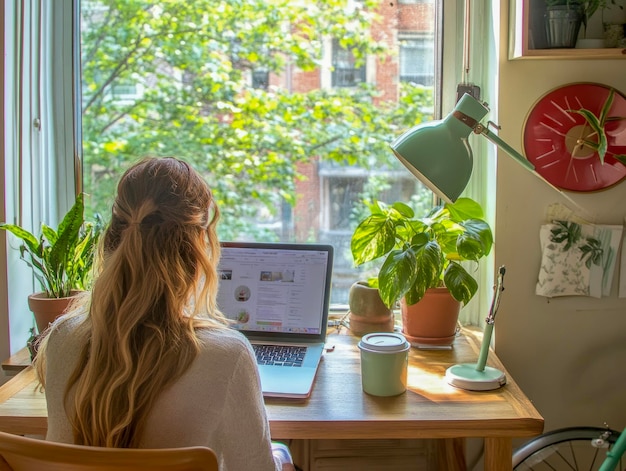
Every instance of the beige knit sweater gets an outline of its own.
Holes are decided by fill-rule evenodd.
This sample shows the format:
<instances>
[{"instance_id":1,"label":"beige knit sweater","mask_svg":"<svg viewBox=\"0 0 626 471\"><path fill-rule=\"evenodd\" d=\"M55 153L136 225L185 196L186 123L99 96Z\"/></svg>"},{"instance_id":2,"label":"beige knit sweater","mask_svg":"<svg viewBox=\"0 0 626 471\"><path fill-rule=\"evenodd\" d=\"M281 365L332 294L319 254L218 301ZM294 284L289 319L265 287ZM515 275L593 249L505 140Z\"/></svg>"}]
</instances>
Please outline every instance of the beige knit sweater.
<instances>
[{"instance_id":1,"label":"beige knit sweater","mask_svg":"<svg viewBox=\"0 0 626 471\"><path fill-rule=\"evenodd\" d=\"M189 369L172 385L162 392L149 416L140 447L155 448L197 446L207 446L217 453L221 471L259 471L280 470L280 464L272 457L269 427L253 352L247 339L238 332L231 330L205 330L200 331L202 350ZM76 328L83 318L61 319L52 328L47 352L46 395L48 410L48 427L47 440L68 443L73 443L72 432L63 403L66 384L76 364L84 339L77 334Z\"/></svg>"}]
</instances>

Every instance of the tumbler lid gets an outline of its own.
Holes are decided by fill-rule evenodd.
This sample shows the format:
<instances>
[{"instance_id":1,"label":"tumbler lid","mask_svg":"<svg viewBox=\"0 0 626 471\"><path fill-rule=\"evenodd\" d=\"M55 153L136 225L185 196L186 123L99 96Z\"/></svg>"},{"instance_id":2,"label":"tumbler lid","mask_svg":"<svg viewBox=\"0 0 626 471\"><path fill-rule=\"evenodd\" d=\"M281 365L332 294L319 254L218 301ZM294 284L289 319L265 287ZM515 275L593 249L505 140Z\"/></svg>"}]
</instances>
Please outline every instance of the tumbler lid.
<instances>
[{"instance_id":1,"label":"tumbler lid","mask_svg":"<svg viewBox=\"0 0 626 471\"><path fill-rule=\"evenodd\" d=\"M359 343L359 348L375 352L393 353L405 351L410 348L410 344L402 334L398 333L384 332L378 333L371 333L364 335Z\"/></svg>"}]
</instances>

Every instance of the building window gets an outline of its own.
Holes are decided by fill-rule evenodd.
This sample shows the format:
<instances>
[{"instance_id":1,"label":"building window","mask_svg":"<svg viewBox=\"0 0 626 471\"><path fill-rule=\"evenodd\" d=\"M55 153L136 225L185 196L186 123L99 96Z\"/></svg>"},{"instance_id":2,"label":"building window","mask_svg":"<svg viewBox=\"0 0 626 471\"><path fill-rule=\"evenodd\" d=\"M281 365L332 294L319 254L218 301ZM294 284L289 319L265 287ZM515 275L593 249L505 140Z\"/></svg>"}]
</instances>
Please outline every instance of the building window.
<instances>
[{"instance_id":1,"label":"building window","mask_svg":"<svg viewBox=\"0 0 626 471\"><path fill-rule=\"evenodd\" d=\"M403 34L399 34L399 46L400 80L404 82L410 82L426 86L433 86L434 82L434 62L435 58L434 43L434 39L432 34L413 35Z\"/></svg>"},{"instance_id":2,"label":"building window","mask_svg":"<svg viewBox=\"0 0 626 471\"><path fill-rule=\"evenodd\" d=\"M269 71L265 69L256 69L252 71L252 87L259 89L267 90L269 86Z\"/></svg>"},{"instance_id":3,"label":"building window","mask_svg":"<svg viewBox=\"0 0 626 471\"><path fill-rule=\"evenodd\" d=\"M328 178L328 229L332 231L341 230L350 230L351 226L351 222L352 208L362 195L366 179L362 177L349 177L341 175Z\"/></svg>"},{"instance_id":4,"label":"building window","mask_svg":"<svg viewBox=\"0 0 626 471\"><path fill-rule=\"evenodd\" d=\"M364 64L359 66L354 54L351 50L342 47L337 39L333 39L332 44L332 72L331 83L332 87L353 87L366 81L366 68Z\"/></svg>"}]
</instances>

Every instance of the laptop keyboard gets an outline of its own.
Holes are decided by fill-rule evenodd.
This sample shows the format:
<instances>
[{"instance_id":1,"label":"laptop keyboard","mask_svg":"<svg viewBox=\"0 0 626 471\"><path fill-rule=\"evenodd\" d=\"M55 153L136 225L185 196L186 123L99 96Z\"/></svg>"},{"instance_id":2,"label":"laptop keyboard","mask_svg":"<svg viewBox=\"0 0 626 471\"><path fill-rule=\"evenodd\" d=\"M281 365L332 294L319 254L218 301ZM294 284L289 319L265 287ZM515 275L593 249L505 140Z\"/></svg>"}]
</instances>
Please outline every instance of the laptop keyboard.
<instances>
[{"instance_id":1,"label":"laptop keyboard","mask_svg":"<svg viewBox=\"0 0 626 471\"><path fill-rule=\"evenodd\" d=\"M294 367L301 367L306 351L306 346L260 345L253 344L253 349L256 355L257 363L260 365L272 365Z\"/></svg>"}]
</instances>

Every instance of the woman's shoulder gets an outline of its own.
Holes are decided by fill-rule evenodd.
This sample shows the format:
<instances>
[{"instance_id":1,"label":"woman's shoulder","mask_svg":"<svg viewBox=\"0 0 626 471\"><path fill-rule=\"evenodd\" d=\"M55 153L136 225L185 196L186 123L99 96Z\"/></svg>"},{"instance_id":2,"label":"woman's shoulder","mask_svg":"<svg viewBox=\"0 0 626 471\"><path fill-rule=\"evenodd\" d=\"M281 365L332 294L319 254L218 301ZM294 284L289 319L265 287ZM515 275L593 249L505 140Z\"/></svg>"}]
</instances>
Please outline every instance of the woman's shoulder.
<instances>
[{"instance_id":1,"label":"woman's shoulder","mask_svg":"<svg viewBox=\"0 0 626 471\"><path fill-rule=\"evenodd\" d=\"M75 338L78 330L83 326L87 316L83 313L74 313L70 315L66 314L59 317L50 325L48 334L52 338L60 339Z\"/></svg>"},{"instance_id":2,"label":"woman's shoulder","mask_svg":"<svg viewBox=\"0 0 626 471\"><path fill-rule=\"evenodd\" d=\"M51 325L46 333L47 339L46 355L51 363L55 363L56 359L60 359L63 361L68 361L78 355L86 340L87 336L83 327L85 324L86 315L82 314L64 315L56 319Z\"/></svg>"},{"instance_id":3,"label":"woman's shoulder","mask_svg":"<svg viewBox=\"0 0 626 471\"><path fill-rule=\"evenodd\" d=\"M200 356L214 361L219 358L226 362L237 362L243 358L248 358L250 362L254 355L252 348L246 337L239 332L229 328L205 328L197 330L197 333L200 345Z\"/></svg>"},{"instance_id":4,"label":"woman's shoulder","mask_svg":"<svg viewBox=\"0 0 626 471\"><path fill-rule=\"evenodd\" d=\"M249 349L250 345L249 342L243 334L231 328L202 328L197 330L197 335L203 349L208 348L231 349Z\"/></svg>"}]
</instances>

